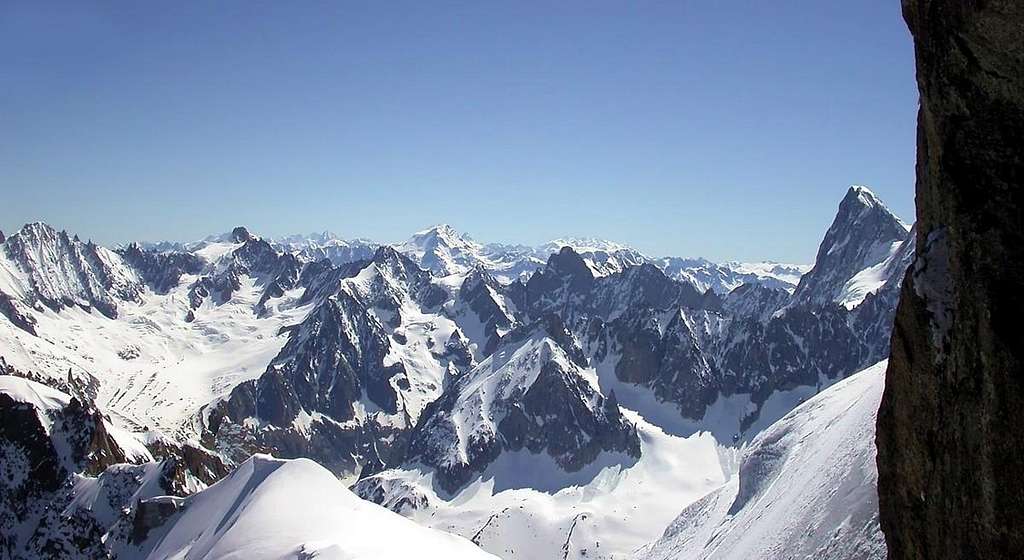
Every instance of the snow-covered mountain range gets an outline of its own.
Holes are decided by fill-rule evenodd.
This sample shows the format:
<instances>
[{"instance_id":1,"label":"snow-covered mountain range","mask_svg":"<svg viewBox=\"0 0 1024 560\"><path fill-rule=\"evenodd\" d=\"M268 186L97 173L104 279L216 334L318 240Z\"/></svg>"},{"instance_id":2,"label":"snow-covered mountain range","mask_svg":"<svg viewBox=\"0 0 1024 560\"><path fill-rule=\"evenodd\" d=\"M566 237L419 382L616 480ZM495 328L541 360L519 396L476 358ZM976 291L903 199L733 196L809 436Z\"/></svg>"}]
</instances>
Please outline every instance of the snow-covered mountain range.
<instances>
[{"instance_id":1,"label":"snow-covered mountain range","mask_svg":"<svg viewBox=\"0 0 1024 560\"><path fill-rule=\"evenodd\" d=\"M0 488L0 549L14 557L92 557L215 557L270 521L268 510L289 492L336 496L325 518L361 511L345 489L439 531L454 532L501 558L624 558L656 539L681 509L711 491L725 496L738 479L742 494L745 457L793 419L798 404L885 357L900 280L914 248L910 230L865 187L852 187L842 201L813 267L765 263L713 263L700 259L652 258L619 244L587 239L558 240L537 248L479 243L445 225L428 229L395 246L340 238L328 233L266 240L243 227L193 243L130 244L110 250L36 222L3 239L0 258L0 413L11 419L0 438L5 468ZM254 544L249 557L389 555L318 525L281 527L281 540ZM410 526L410 541L473 554L463 540ZM403 533L409 525L373 505L371 516ZM224 520L217 528L200 524L206 517ZM262 453L312 464L250 456Z\"/></svg>"},{"instance_id":2,"label":"snow-covered mountain range","mask_svg":"<svg viewBox=\"0 0 1024 560\"><path fill-rule=\"evenodd\" d=\"M468 267L480 266L498 280L507 283L519 278L524 278L544 267L549 256L557 253L564 247L569 247L582 257L595 276L604 276L646 263L655 265L672 278L690 283L700 291L712 290L719 294L724 294L744 283L759 283L792 291L809 266L766 262L752 263L729 262L719 264L701 258L649 257L630 247L610 241L592 238L566 238L554 240L536 247L498 244L479 245L444 224L419 233L400 247L423 266L439 274L446 274L460 271L459 264ZM459 263L446 265L441 263Z\"/></svg>"}]
</instances>

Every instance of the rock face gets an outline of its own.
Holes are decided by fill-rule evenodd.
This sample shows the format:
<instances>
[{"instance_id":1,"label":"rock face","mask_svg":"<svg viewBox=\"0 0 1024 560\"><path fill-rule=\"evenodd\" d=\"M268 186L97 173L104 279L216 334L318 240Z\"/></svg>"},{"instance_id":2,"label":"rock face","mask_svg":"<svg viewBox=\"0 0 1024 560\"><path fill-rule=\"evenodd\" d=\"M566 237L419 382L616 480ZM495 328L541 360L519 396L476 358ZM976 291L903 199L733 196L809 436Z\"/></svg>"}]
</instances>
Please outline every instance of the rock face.
<instances>
[{"instance_id":1,"label":"rock face","mask_svg":"<svg viewBox=\"0 0 1024 560\"><path fill-rule=\"evenodd\" d=\"M354 474L370 464L374 468L401 460L410 433L424 407L440 395L448 372L467 371L472 365L473 357L456 324L442 314L440 308L449 295L431 281L431 275L391 247L382 246L369 261L359 261L340 268L304 274L314 306L304 321L291 328L289 340L261 377L234 387L229 398L210 408L207 434L225 454L239 462L253 452L272 452L281 457L312 457L336 473Z\"/></svg>"},{"instance_id":2,"label":"rock face","mask_svg":"<svg viewBox=\"0 0 1024 560\"><path fill-rule=\"evenodd\" d=\"M70 517L64 507L52 507L51 502L62 503L60 492L73 472L97 473L116 463L124 463L128 458L107 431L102 416L91 404L26 379L4 375L0 379L0 507L0 557L70 558L79 549L63 533L72 532L87 543L102 532L94 524ZM82 555L93 558L100 552L98 539ZM63 530L49 530L49 526L60 523Z\"/></svg>"},{"instance_id":3,"label":"rock face","mask_svg":"<svg viewBox=\"0 0 1024 560\"><path fill-rule=\"evenodd\" d=\"M201 273L205 264L202 259L192 253L169 251L165 252L144 249L138 243L133 243L116 251L122 259L136 270L140 277L157 293L166 293L178 285L181 278L184 274L197 274Z\"/></svg>"},{"instance_id":4,"label":"rock face","mask_svg":"<svg viewBox=\"0 0 1024 560\"><path fill-rule=\"evenodd\" d=\"M124 557L113 550L130 537L129 531L141 531L161 521L159 504L165 505L200 490L229 474L217 456L195 446L158 440L152 442L153 456L141 449L121 446L127 441L115 436L108 419L74 383L76 396L23 377L0 374L0 558L79 560ZM162 496L156 504L148 502L155 496Z\"/></svg>"},{"instance_id":5,"label":"rock face","mask_svg":"<svg viewBox=\"0 0 1024 560\"><path fill-rule=\"evenodd\" d=\"M917 208L917 257L903 284L892 340L892 352L877 429L880 518L891 558L1019 558L1024 550L1024 436L1019 426L1024 405L1024 332L1019 323L1024 314L1021 277L1024 272L1024 167L1024 4L1014 0L975 2L904 0L902 12L914 37L921 104L918 119Z\"/></svg>"}]
</instances>

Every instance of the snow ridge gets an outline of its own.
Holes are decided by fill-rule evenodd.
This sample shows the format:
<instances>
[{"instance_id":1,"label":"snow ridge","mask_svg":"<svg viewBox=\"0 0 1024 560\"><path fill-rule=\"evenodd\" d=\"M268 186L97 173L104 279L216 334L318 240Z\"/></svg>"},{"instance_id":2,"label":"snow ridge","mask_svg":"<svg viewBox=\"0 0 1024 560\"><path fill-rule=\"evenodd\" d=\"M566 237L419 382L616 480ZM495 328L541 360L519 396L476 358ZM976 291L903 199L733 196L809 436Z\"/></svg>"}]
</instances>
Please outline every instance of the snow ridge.
<instances>
[{"instance_id":1,"label":"snow ridge","mask_svg":"<svg viewBox=\"0 0 1024 560\"><path fill-rule=\"evenodd\" d=\"M638 556L638 560L766 558L885 559L886 551L878 520L874 437L875 419L884 383L886 360L842 381L805 402L759 435L744 453L739 470L722 488L687 507L666 530L662 538Z\"/></svg>"},{"instance_id":2,"label":"snow ridge","mask_svg":"<svg viewBox=\"0 0 1024 560\"><path fill-rule=\"evenodd\" d=\"M188 498L180 507L181 511L137 549L128 548L127 552L140 558L157 559L187 557L191 559L244 558L256 560L283 560L287 558L410 558L415 557L469 559L494 558L464 539L422 527L352 494L326 469L307 459L282 460L263 455L255 455L237 467L233 473L218 483Z\"/></svg>"}]
</instances>

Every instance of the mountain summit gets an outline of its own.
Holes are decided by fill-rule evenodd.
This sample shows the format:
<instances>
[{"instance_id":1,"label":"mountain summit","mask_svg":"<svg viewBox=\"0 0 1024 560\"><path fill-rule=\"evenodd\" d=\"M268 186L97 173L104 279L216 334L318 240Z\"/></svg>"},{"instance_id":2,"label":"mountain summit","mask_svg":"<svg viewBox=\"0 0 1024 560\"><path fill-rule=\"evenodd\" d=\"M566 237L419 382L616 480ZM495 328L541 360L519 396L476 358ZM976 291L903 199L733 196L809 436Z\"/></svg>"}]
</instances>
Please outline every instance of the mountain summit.
<instances>
[{"instance_id":1,"label":"mountain summit","mask_svg":"<svg viewBox=\"0 0 1024 560\"><path fill-rule=\"evenodd\" d=\"M819 248L814 267L801 278L793 297L793 302L820 304L832 302L851 308L860 304L868 293L875 292L889 279L886 273L894 275L896 267L885 266L888 262L901 253L900 248L910 238L908 225L889 210L866 186L851 186L839 206L837 214ZM904 267L897 272L903 274Z\"/></svg>"}]
</instances>

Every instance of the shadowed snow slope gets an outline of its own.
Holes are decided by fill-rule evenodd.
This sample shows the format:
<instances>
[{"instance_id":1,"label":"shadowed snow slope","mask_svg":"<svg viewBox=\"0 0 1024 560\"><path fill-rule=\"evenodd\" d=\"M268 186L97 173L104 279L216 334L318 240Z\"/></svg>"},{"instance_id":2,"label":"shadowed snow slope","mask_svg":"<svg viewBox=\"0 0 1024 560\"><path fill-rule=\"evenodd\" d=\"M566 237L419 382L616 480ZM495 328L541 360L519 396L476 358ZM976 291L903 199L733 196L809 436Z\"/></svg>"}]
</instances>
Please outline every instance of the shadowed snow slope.
<instances>
[{"instance_id":1,"label":"shadowed snow slope","mask_svg":"<svg viewBox=\"0 0 1024 560\"><path fill-rule=\"evenodd\" d=\"M883 389L886 360L856 374L807 401L758 436L744 454L738 475L719 490L688 506L667 529L663 537L638 557L644 560L688 559L827 558L831 560L882 559L887 555L878 522L877 483L874 437L876 415Z\"/></svg>"},{"instance_id":2,"label":"shadowed snow slope","mask_svg":"<svg viewBox=\"0 0 1024 560\"><path fill-rule=\"evenodd\" d=\"M172 558L203 559L246 559L250 560L296 558L339 559L427 558L476 559L494 558L462 538L425 528L373 504L363 501L347 490L330 472L309 460L280 460L258 455L244 462L227 478L186 500L182 512L171 518L164 527L152 532L141 550L137 550L138 557L154 559Z\"/></svg>"}]
</instances>

